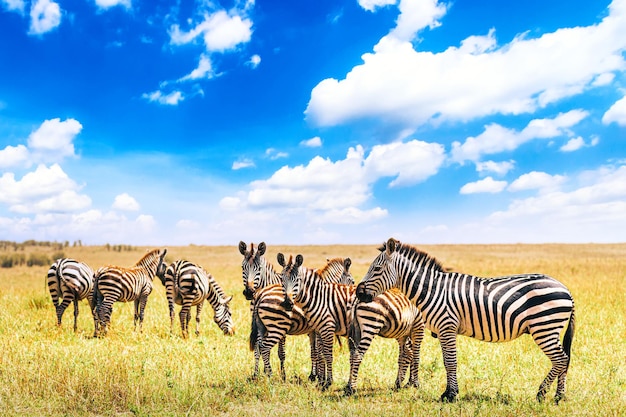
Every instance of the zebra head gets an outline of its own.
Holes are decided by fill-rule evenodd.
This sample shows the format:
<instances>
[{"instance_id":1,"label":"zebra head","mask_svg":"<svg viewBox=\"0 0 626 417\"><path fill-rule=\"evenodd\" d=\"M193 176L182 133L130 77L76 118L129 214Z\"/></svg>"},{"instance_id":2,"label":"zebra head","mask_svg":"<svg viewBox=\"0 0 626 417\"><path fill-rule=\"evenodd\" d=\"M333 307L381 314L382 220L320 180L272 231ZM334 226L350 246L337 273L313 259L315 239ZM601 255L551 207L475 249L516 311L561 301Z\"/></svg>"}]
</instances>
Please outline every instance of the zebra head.
<instances>
[{"instance_id":1,"label":"zebra head","mask_svg":"<svg viewBox=\"0 0 626 417\"><path fill-rule=\"evenodd\" d=\"M221 298L219 299L217 308L215 310L214 320L218 327L223 331L224 335L231 336L235 333L233 324L232 315L229 304L232 299L232 296L225 298Z\"/></svg>"},{"instance_id":2,"label":"zebra head","mask_svg":"<svg viewBox=\"0 0 626 417\"><path fill-rule=\"evenodd\" d=\"M173 272L174 264L173 262L168 268L168 266L166 262L161 262L158 267L156 272L156 276L160 279L161 283L165 286L166 278L166 276L168 272L173 276Z\"/></svg>"},{"instance_id":3,"label":"zebra head","mask_svg":"<svg viewBox=\"0 0 626 417\"><path fill-rule=\"evenodd\" d=\"M259 243L256 253L254 250L254 244L251 243L249 252L245 243L246 242L240 241L239 246L239 251L244 256L242 264L242 276L244 288L243 294L247 300L252 300L256 290L259 286L262 269L261 257L263 256L266 250L266 244L263 242Z\"/></svg>"},{"instance_id":4,"label":"zebra head","mask_svg":"<svg viewBox=\"0 0 626 417\"><path fill-rule=\"evenodd\" d=\"M361 282L357 287L356 291L356 295L359 301L369 303L377 296L383 292L395 286L397 282L397 271L392 261L394 254L399 248L401 244L398 240L391 238L379 248L380 253L371 264L366 274Z\"/></svg>"},{"instance_id":5,"label":"zebra head","mask_svg":"<svg viewBox=\"0 0 626 417\"><path fill-rule=\"evenodd\" d=\"M292 254L287 263L285 260L283 253L278 253L277 258L278 262L283 268L281 275L283 291L285 297L283 302L280 304L288 311L292 311L294 304L294 300L297 298L300 291L302 276L300 269L303 262L303 256L299 254L296 257L294 262Z\"/></svg>"}]
</instances>

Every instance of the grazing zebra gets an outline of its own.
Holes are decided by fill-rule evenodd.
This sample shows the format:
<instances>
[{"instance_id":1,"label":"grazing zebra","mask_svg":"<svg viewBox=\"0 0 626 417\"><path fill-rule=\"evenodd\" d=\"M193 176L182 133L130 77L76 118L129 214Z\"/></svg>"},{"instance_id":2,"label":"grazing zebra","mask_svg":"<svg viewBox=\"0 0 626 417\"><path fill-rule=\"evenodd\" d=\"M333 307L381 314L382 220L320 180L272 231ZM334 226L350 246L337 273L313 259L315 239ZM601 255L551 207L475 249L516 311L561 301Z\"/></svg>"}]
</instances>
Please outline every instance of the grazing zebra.
<instances>
[{"instance_id":1,"label":"grazing zebra","mask_svg":"<svg viewBox=\"0 0 626 417\"><path fill-rule=\"evenodd\" d=\"M407 369L410 365L410 377L406 386L420 387L418 375L420 356L420 349L424 334L424 323L419 310L403 293L394 288L380 294L368 303L351 300L353 305L350 311L350 323L348 334L350 349L350 375L349 380L344 390L347 395L353 395L355 388L360 364L375 335L386 338L393 338L397 340L399 349L398 362L398 371L394 388L399 389L405 376Z\"/></svg>"},{"instance_id":2,"label":"grazing zebra","mask_svg":"<svg viewBox=\"0 0 626 417\"><path fill-rule=\"evenodd\" d=\"M53 263L48 272L47 278L48 288L56 311L57 321L57 326L61 326L62 317L69 304L73 302L74 306L74 331L77 331L77 319L79 312L78 302L83 299L87 299L90 306L90 310L93 310L93 271L87 264L68 258L60 258ZM94 324L96 318L94 315Z\"/></svg>"},{"instance_id":3,"label":"grazing zebra","mask_svg":"<svg viewBox=\"0 0 626 417\"><path fill-rule=\"evenodd\" d=\"M382 292L392 287L399 287L420 309L426 325L440 339L447 376L447 387L440 399L452 401L458 396L456 345L456 335L459 334L490 342L510 341L527 332L552 363L552 368L540 386L537 395L539 402L544 399L547 391L554 380L558 379L555 400L556 404L565 394L566 376L570 360L575 323L574 302L571 294L564 285L552 278L541 274L525 274L486 279L455 272L445 272L436 259L410 245L403 244L392 238L380 248L381 252L372 263L366 275L357 288L357 299L367 302ZM560 334L569 319L561 347Z\"/></svg>"},{"instance_id":4,"label":"grazing zebra","mask_svg":"<svg viewBox=\"0 0 626 417\"><path fill-rule=\"evenodd\" d=\"M353 297L355 290L355 285L331 283L326 282L321 278L318 270L302 268L303 259L302 255L297 255L294 262L291 255L287 263L283 254L279 253L277 257L279 264L284 268L281 274L284 294L284 300L283 304L288 311L296 305L301 308L309 325L317 334L319 342L319 355L324 364L324 373L319 379L322 390L326 390L332 383L333 343L335 336L347 336L348 328L348 308L349 302Z\"/></svg>"},{"instance_id":5,"label":"grazing zebra","mask_svg":"<svg viewBox=\"0 0 626 417\"><path fill-rule=\"evenodd\" d=\"M299 308L286 309L284 305L284 293L280 284L275 284L264 288L256 293L255 299L250 340L250 346L252 350L257 344L259 352L263 360L265 372L271 376L270 352L275 344L285 340L285 335L299 335L308 334L311 345L311 358L314 370L308 378L312 381L324 373L324 364L320 359L317 352L318 342L315 336L315 332ZM336 258L329 260L323 268L317 271L322 281L346 284L354 284L354 280L349 271L351 263L350 258ZM284 369L281 365L281 377L285 379Z\"/></svg>"},{"instance_id":6,"label":"grazing zebra","mask_svg":"<svg viewBox=\"0 0 626 417\"><path fill-rule=\"evenodd\" d=\"M113 303L134 301L134 324L136 329L137 321L141 330L144 316L144 312L148 297L153 290L153 279L157 272L162 272L162 263L167 249L153 249L147 253L131 268L115 266L107 266L99 268L94 276L95 283L94 296L96 308L97 322L94 336L106 335L111 317Z\"/></svg>"},{"instance_id":7,"label":"grazing zebra","mask_svg":"<svg viewBox=\"0 0 626 417\"><path fill-rule=\"evenodd\" d=\"M170 330L173 331L174 315L174 303L182 306L179 314L183 338L188 338L188 326L191 316L190 311L192 306L196 306L196 335L199 335L200 321L200 316L205 300L209 302L214 311L214 321L225 335L234 335L234 328L229 303L233 297L226 297L223 290L212 275L199 266L185 260L177 260L169 265L164 272L157 274L165 287L170 316Z\"/></svg>"}]
</instances>

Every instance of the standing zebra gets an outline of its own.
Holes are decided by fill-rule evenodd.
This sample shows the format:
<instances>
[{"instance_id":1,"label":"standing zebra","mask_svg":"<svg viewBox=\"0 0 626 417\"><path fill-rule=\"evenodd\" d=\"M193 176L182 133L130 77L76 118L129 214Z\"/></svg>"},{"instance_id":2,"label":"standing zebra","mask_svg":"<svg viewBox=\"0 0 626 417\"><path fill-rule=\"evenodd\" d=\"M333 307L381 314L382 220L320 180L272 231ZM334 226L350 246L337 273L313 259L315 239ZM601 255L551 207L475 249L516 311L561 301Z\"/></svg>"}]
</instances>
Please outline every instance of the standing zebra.
<instances>
[{"instance_id":1,"label":"standing zebra","mask_svg":"<svg viewBox=\"0 0 626 417\"><path fill-rule=\"evenodd\" d=\"M69 304L73 302L74 306L74 331L77 331L77 319L79 312L78 302L83 299L87 299L90 306L90 310L93 310L93 271L87 264L68 258L60 258L53 263L48 272L47 278L48 288L56 311L57 321L57 325L61 327L62 317ZM94 324L96 319L94 314Z\"/></svg>"},{"instance_id":2,"label":"standing zebra","mask_svg":"<svg viewBox=\"0 0 626 417\"><path fill-rule=\"evenodd\" d=\"M322 390L326 390L333 382L332 368L333 356L333 343L335 336L347 336L348 328L348 305L355 292L355 285L350 285L325 282L320 276L318 270L301 268L303 261L302 255L297 255L294 262L291 255L287 263L283 254L279 253L277 257L279 264L284 268L281 274L284 294L284 300L283 304L288 311L296 305L301 308L310 327L316 332L319 342L319 354L324 364L325 374L319 379Z\"/></svg>"},{"instance_id":3,"label":"standing zebra","mask_svg":"<svg viewBox=\"0 0 626 417\"><path fill-rule=\"evenodd\" d=\"M308 334L310 338L312 367L315 371L310 374L309 379L313 381L324 373L324 363L320 360L317 349L318 342L315 336L315 329L311 327L309 322L303 314L302 310L297 307L287 310L284 304L284 296L281 284L276 284L264 288L258 291L255 297L250 340L251 349L257 346L263 360L265 372L271 376L270 351L276 343L284 342L286 335L301 335ZM335 258L328 261L323 268L317 271L322 281L346 284L354 284L354 280L349 271L351 263L350 258ZM281 365L281 377L285 379L284 369ZM258 372L256 366L254 372Z\"/></svg>"},{"instance_id":4,"label":"standing zebra","mask_svg":"<svg viewBox=\"0 0 626 417\"><path fill-rule=\"evenodd\" d=\"M575 322L573 297L564 285L552 278L541 274L525 274L486 279L455 272L446 272L437 260L414 247L391 238L380 248L381 252L372 263L366 275L357 288L357 299L367 302L382 292L392 287L398 287L419 307L427 327L440 339L447 376L447 387L440 399L452 401L458 396L456 345L456 335L460 334L491 342L510 341L527 332L552 363L552 368L540 386L537 395L539 402L544 399L547 391L554 380L558 379L555 399L556 403L564 397L567 371L569 366ZM561 347L560 334L569 320Z\"/></svg>"},{"instance_id":5,"label":"standing zebra","mask_svg":"<svg viewBox=\"0 0 626 417\"><path fill-rule=\"evenodd\" d=\"M94 276L95 284L94 296L95 300L95 309L97 316L97 322L94 336L106 335L111 317L113 303L117 301L122 302L134 301L134 324L136 329L137 321L141 330L144 316L144 312L148 297L153 290L153 278L162 267L163 259L166 253L166 249L153 249L147 253L131 268L115 266L107 266L99 268Z\"/></svg>"},{"instance_id":6,"label":"standing zebra","mask_svg":"<svg viewBox=\"0 0 626 417\"><path fill-rule=\"evenodd\" d=\"M214 311L214 321L225 335L234 335L234 328L229 303L233 297L226 297L223 290L212 275L199 266L185 260L177 260L169 265L164 273L157 274L166 289L171 324L170 328L173 332L174 312L174 303L182 306L179 314L183 338L188 338L188 325L191 316L190 311L192 306L196 306L196 335L199 335L200 321L200 316L205 300L209 302Z\"/></svg>"},{"instance_id":7,"label":"standing zebra","mask_svg":"<svg viewBox=\"0 0 626 417\"><path fill-rule=\"evenodd\" d=\"M376 335L386 338L393 338L397 340L399 349L398 362L398 371L394 388L399 389L405 376L407 369L410 365L410 377L406 386L420 387L418 375L420 358L420 349L424 334L424 323L420 312L404 293L394 288L380 294L368 303L351 300L353 304L350 313L350 323L348 334L350 349L350 375L349 380L344 390L347 395L352 395L355 389L359 368L364 356Z\"/></svg>"}]
</instances>

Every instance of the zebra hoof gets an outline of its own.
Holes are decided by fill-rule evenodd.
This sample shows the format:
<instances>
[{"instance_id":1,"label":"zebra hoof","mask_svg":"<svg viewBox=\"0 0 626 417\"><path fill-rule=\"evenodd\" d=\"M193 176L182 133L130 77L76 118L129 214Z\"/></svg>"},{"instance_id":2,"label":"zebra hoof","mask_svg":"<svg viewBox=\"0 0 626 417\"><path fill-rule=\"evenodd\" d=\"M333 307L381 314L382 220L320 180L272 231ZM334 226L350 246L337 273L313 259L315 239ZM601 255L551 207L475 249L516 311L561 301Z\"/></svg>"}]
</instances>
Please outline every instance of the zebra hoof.
<instances>
[{"instance_id":1,"label":"zebra hoof","mask_svg":"<svg viewBox=\"0 0 626 417\"><path fill-rule=\"evenodd\" d=\"M448 390L446 390L441 396L440 398L442 402L447 402L452 403L456 401L456 398L457 394Z\"/></svg>"},{"instance_id":2,"label":"zebra hoof","mask_svg":"<svg viewBox=\"0 0 626 417\"><path fill-rule=\"evenodd\" d=\"M308 376L308 380L312 382L315 382L317 380L317 376L313 373L312 373Z\"/></svg>"},{"instance_id":3,"label":"zebra hoof","mask_svg":"<svg viewBox=\"0 0 626 417\"><path fill-rule=\"evenodd\" d=\"M354 388L350 385L348 383L344 389L344 395L347 396L352 396L355 392Z\"/></svg>"}]
</instances>

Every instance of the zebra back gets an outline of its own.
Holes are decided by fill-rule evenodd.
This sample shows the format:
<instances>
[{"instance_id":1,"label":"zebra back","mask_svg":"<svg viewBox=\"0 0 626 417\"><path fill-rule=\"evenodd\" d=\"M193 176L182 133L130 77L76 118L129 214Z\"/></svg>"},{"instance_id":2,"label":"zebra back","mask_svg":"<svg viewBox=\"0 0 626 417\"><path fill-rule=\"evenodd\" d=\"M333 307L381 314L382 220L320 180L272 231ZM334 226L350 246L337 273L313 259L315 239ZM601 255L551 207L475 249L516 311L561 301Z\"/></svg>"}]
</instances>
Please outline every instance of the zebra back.
<instances>
[{"instance_id":1,"label":"zebra back","mask_svg":"<svg viewBox=\"0 0 626 417\"><path fill-rule=\"evenodd\" d=\"M48 288L53 302L56 306L60 299L67 298L81 300L86 298L93 293L93 270L86 264L70 258L60 258L55 261L49 269L47 277Z\"/></svg>"}]
</instances>

